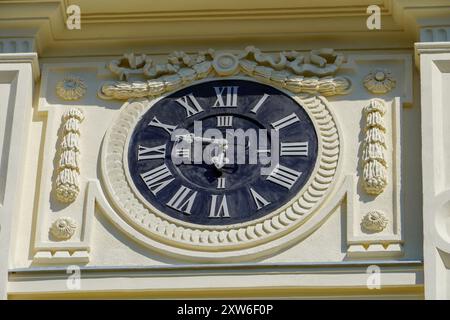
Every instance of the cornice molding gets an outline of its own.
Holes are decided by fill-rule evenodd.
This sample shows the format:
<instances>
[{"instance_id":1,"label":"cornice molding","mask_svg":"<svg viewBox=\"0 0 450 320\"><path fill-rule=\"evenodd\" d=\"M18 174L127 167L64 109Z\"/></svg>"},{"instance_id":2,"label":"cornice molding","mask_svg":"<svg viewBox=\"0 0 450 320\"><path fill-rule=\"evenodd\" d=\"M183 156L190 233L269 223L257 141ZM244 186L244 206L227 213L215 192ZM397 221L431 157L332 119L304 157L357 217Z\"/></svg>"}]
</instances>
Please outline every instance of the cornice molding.
<instances>
[{"instance_id":1,"label":"cornice molding","mask_svg":"<svg viewBox=\"0 0 450 320\"><path fill-rule=\"evenodd\" d=\"M37 53L33 52L29 52L31 53L0 53L0 63L30 63L32 67L32 71L34 80L37 80L40 76L40 70L38 61L38 57Z\"/></svg>"},{"instance_id":2,"label":"cornice molding","mask_svg":"<svg viewBox=\"0 0 450 320\"><path fill-rule=\"evenodd\" d=\"M420 42L415 44L415 49L417 54L434 53L450 53L450 42Z\"/></svg>"},{"instance_id":3,"label":"cornice molding","mask_svg":"<svg viewBox=\"0 0 450 320\"><path fill-rule=\"evenodd\" d=\"M286 47L286 43L297 44L292 49L301 50L315 48L314 43L325 41L321 38L326 36L330 45L340 49L365 49L379 46L383 48L412 48L414 42L419 39L419 27L445 21L446 12L450 12L450 2L442 0L419 1L415 0L348 0L338 1L322 0L317 2L284 0L280 2L261 0L219 2L191 1L187 7L184 1L178 0L167 2L151 2L140 0L121 1L55 0L37 0L21 1L14 1L0 2L0 26L5 37L31 37L35 39L37 51L43 57L60 56L115 55L125 51L124 47L143 52L157 51L166 53L167 43L185 46L186 42L198 49L200 44L207 42L209 46L231 41L244 43L251 39L253 43L262 47L261 43L270 40L270 46L281 46ZM367 5L379 4L382 15L382 30L368 30L365 25L368 15L366 11ZM64 26L67 18L66 8L73 3L81 6L81 30L69 30ZM264 50L273 49L267 45Z\"/></svg>"}]
</instances>

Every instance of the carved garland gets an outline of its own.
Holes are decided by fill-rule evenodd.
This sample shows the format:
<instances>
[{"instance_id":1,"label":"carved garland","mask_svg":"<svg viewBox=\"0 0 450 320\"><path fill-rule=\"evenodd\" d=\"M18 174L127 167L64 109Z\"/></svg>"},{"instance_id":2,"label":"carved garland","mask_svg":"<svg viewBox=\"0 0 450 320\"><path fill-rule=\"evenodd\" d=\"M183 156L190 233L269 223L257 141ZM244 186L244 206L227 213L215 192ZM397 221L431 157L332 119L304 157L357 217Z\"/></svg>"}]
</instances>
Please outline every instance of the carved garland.
<instances>
[{"instance_id":1,"label":"carved garland","mask_svg":"<svg viewBox=\"0 0 450 320\"><path fill-rule=\"evenodd\" d=\"M84 120L84 116L81 110L73 108L63 114L63 122L61 126L61 130L63 135L62 141L59 146L59 152L60 156L58 166L56 169L57 175L55 183L55 194L57 199L64 203L74 202L80 191L79 179L80 169L80 149L79 145L80 123Z\"/></svg>"},{"instance_id":2,"label":"carved garland","mask_svg":"<svg viewBox=\"0 0 450 320\"><path fill-rule=\"evenodd\" d=\"M325 196L334 179L336 172L339 158L340 144L336 123L323 100L317 97L309 97L302 100L303 106L309 111L313 118L318 132L320 147L322 151L319 155L317 170L305 187L303 193L284 210L276 214L241 227L237 226L218 230L213 227L201 226L193 228L166 220L149 210L134 194L126 177L124 165L124 149L128 136L146 107L142 102L127 103L111 127L107 132L102 157L103 178L109 193L124 218L133 223L150 236L157 236L161 239L186 245L191 245L195 248L221 246L230 246L252 244L259 240L266 239L283 232L298 224L307 217Z\"/></svg>"},{"instance_id":3,"label":"carved garland","mask_svg":"<svg viewBox=\"0 0 450 320\"><path fill-rule=\"evenodd\" d=\"M387 163L385 155L386 146L385 137L386 127L385 129L384 116L386 110L384 102L378 99L372 99L369 105L364 108L366 118L365 137L363 148L362 163L363 161L363 186L368 194L377 195L383 192L387 185Z\"/></svg>"},{"instance_id":4,"label":"carved garland","mask_svg":"<svg viewBox=\"0 0 450 320\"><path fill-rule=\"evenodd\" d=\"M156 97L166 92L172 91L182 86L209 76L224 76L235 75L240 73L251 76L259 80L288 90L294 93L308 93L328 96L349 93L351 86L351 82L348 78L340 76L333 76L344 61L343 55L337 53L332 49L326 49L314 50L304 56L297 51L281 52L274 56L264 54L258 49L254 47L248 47L239 53L217 53L211 49L192 56L188 55L183 52L174 52L168 58L168 63L155 64L151 58L144 55L125 54L122 59L112 61L109 65L109 69L123 81L106 82L100 88L97 95L104 99L113 99L124 100L132 98ZM136 75L148 79L144 81L129 81L130 75Z\"/></svg>"}]
</instances>

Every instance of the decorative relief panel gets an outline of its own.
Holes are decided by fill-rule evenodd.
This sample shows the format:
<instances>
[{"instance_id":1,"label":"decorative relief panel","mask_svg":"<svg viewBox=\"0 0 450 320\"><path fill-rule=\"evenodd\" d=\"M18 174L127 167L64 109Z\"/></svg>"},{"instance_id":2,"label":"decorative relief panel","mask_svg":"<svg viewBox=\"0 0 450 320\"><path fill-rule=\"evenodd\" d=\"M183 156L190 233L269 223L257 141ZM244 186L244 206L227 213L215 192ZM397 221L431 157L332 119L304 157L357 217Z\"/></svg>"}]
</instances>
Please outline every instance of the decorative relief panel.
<instances>
[{"instance_id":1,"label":"decorative relief panel","mask_svg":"<svg viewBox=\"0 0 450 320\"><path fill-rule=\"evenodd\" d=\"M403 254L403 245L401 225L402 195L399 190L399 184L401 180L401 131L402 109L400 99L396 98L391 102L385 102L379 99L371 99L368 105L363 108L364 116L363 130L361 135L362 139L360 182L361 188L350 189L347 198L348 203L347 238L348 247L347 258L381 258L389 256L399 256ZM359 202L355 197L365 199ZM371 166L367 166L370 162L374 162Z\"/></svg>"},{"instance_id":2,"label":"decorative relief panel","mask_svg":"<svg viewBox=\"0 0 450 320\"><path fill-rule=\"evenodd\" d=\"M95 81L87 75L82 77L98 88L98 98L108 100L125 100L121 108L116 101L96 103L112 104L101 130L94 133L99 135L100 171L83 175L83 181L88 181L85 190L78 181L80 170L79 127L88 109L80 105L79 113L73 109L63 116L62 130L70 141L61 144L54 191L56 199L79 211L83 207L82 217L62 212L57 216L45 218L45 210L39 220L46 234L50 231L53 243L42 237L36 248L35 261L41 263L55 263L63 261L88 261L90 245L85 236L78 238L89 218L99 211L129 238L161 254L190 261L246 261L265 256L299 242L321 226L339 206L347 206L347 257L378 257L401 254L399 175L400 103L395 101L395 110L386 109L391 102L373 98L366 107L349 98L347 108L339 96L330 104L323 96L351 94L352 82L345 72L350 69L357 70L359 56L347 62L342 55L330 49L315 50L308 53L286 52L266 54L255 48L249 47L241 51L218 51L210 50L191 55L175 51L162 63L162 57L128 54L107 64L108 71L99 64ZM306 179L305 186L281 207L256 219L234 224L197 224L174 218L145 199L138 192L129 167L130 142L138 124L157 103L201 84L221 81L245 81L268 85L294 100L311 119L318 141L318 155L311 176ZM179 96L186 105L173 106L173 112L185 111L187 117L199 111L196 101L189 96ZM182 197L172 200L178 193L163 191L165 204L189 206L186 188L180 190ZM344 153L343 137L358 136L360 130L361 134ZM267 205L268 199L252 193L258 207ZM358 115L352 119L350 109L364 112L363 129ZM49 108L53 114L60 106L62 96L57 92L56 103ZM360 166L361 177L358 181L356 172L343 171L350 166ZM82 160L96 162L97 151L88 150L89 158ZM233 108L222 109L224 114L238 116ZM53 93L57 81L53 80L49 88ZM363 63L363 74L368 73L367 63ZM198 104L206 110L213 104ZM94 104L88 111L94 113L98 111ZM224 95L222 103L227 105L229 97ZM84 199L79 199L79 192L85 192ZM119 80L104 80L116 75ZM171 121L170 110L165 123ZM141 149L156 147L150 144ZM342 136L340 126L347 133ZM364 92L368 101L371 94ZM156 143L154 139L147 138L149 142ZM165 130L161 121L161 133ZM92 134L92 128L85 127Z\"/></svg>"},{"instance_id":3,"label":"decorative relief panel","mask_svg":"<svg viewBox=\"0 0 450 320\"><path fill-rule=\"evenodd\" d=\"M252 47L247 47L244 51L233 53L217 53L211 49L192 56L188 55L183 52L174 52L168 58L168 63L155 64L152 58L143 55L125 54L122 59L112 61L109 65L109 69L123 80L127 80L130 76L141 75L150 80L142 81L121 81L105 83L101 87L98 93L101 98L125 100L131 98L154 97L176 89L193 81L202 79L208 76L224 76L235 75L240 73L251 76L257 79L288 90L295 93L316 93L327 96L349 93L351 82L347 77L336 77L332 76L344 61L344 57L330 49L313 50L308 55L303 55L295 51L278 53L276 57L261 53L259 49Z\"/></svg>"}]
</instances>

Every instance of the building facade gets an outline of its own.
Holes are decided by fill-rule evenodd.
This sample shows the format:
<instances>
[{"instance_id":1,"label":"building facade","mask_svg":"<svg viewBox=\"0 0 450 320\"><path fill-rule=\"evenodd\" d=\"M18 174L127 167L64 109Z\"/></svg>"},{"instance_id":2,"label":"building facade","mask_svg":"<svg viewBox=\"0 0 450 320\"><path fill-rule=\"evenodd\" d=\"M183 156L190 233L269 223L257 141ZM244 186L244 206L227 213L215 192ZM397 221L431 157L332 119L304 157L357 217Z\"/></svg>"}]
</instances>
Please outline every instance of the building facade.
<instances>
[{"instance_id":1,"label":"building facade","mask_svg":"<svg viewBox=\"0 0 450 320\"><path fill-rule=\"evenodd\" d=\"M450 299L450 170L448 110L450 81L450 0L290 1L113 1L109 0L0 1L0 297L5 299L84 298L341 298Z\"/></svg>"}]
</instances>

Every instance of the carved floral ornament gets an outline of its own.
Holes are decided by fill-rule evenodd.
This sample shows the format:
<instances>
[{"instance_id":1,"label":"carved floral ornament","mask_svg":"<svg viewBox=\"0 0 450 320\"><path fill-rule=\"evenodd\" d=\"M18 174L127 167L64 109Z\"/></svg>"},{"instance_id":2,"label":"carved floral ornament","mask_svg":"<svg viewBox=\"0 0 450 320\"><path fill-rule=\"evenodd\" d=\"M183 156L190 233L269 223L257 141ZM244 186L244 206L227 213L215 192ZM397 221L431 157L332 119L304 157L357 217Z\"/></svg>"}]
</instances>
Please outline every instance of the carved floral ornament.
<instances>
[{"instance_id":1,"label":"carved floral ornament","mask_svg":"<svg viewBox=\"0 0 450 320\"><path fill-rule=\"evenodd\" d=\"M363 217L361 222L361 226L364 231L373 232L380 232L384 230L387 226L388 222L388 220L383 212L379 211L373 211L369 212Z\"/></svg>"},{"instance_id":2,"label":"carved floral ornament","mask_svg":"<svg viewBox=\"0 0 450 320\"><path fill-rule=\"evenodd\" d=\"M76 230L77 226L77 224L75 220L69 217L63 217L55 220L52 224L50 230L51 233L56 239L61 240L67 240L71 238L74 234Z\"/></svg>"},{"instance_id":3,"label":"carved floral ornament","mask_svg":"<svg viewBox=\"0 0 450 320\"><path fill-rule=\"evenodd\" d=\"M120 81L107 82L101 85L98 92L99 97L106 99L112 99L125 100L130 98L155 97L197 80L212 76L248 75L262 81L288 90L294 93L309 93L327 96L345 94L349 92L351 87L350 78L334 75L344 61L344 56L331 49L313 50L307 54L302 54L296 51L280 52L274 55L265 54L255 47L248 47L244 50L239 52L217 52L212 49L193 55L189 55L183 52L174 52L168 56L168 63L155 63L153 59L145 55L126 54L120 59L111 61L108 66L111 72L119 76ZM139 76L145 80L129 80L133 76Z\"/></svg>"},{"instance_id":4,"label":"carved floral ornament","mask_svg":"<svg viewBox=\"0 0 450 320\"><path fill-rule=\"evenodd\" d=\"M385 69L376 69L368 74L365 78L363 82L367 90L375 94L383 94L387 93L393 89L394 89L396 85L396 81L393 77L390 71Z\"/></svg>"},{"instance_id":5,"label":"carved floral ornament","mask_svg":"<svg viewBox=\"0 0 450 320\"><path fill-rule=\"evenodd\" d=\"M57 82L56 87L56 92L58 96L62 99L67 100L78 100L84 96L86 92L87 88L83 79L79 77L71 75L67 75L64 79Z\"/></svg>"}]
</instances>

